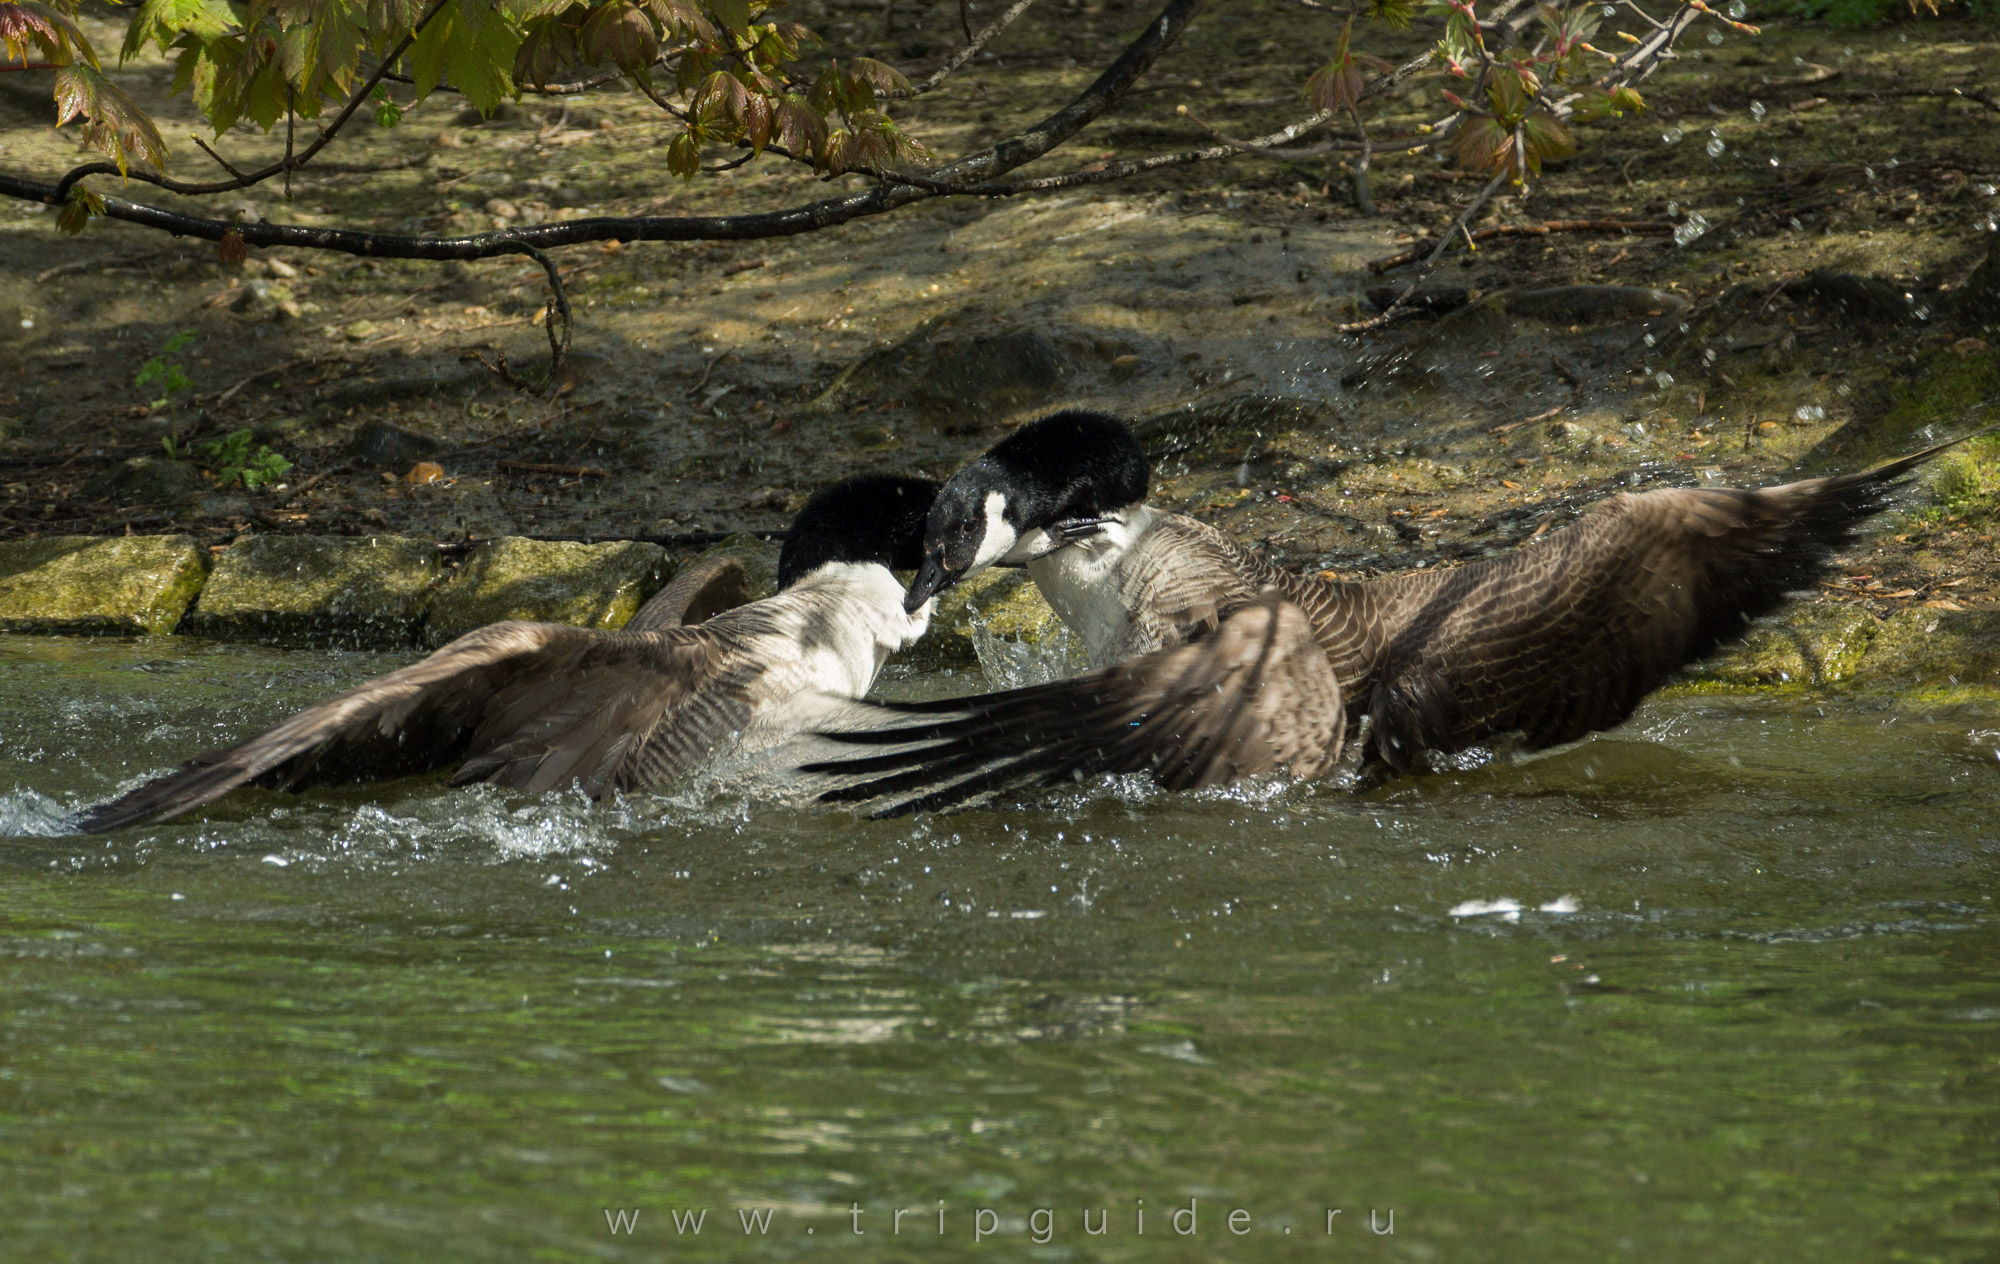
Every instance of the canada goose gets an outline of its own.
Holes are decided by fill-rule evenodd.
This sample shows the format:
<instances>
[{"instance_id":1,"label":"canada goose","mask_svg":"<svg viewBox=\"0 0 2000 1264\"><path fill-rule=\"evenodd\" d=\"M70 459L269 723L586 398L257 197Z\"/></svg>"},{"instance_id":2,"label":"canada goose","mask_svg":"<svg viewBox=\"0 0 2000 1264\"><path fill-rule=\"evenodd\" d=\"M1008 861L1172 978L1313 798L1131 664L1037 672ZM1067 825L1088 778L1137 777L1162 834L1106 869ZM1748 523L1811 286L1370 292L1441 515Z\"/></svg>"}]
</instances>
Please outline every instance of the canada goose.
<instances>
[{"instance_id":1,"label":"canada goose","mask_svg":"<svg viewBox=\"0 0 2000 1264\"><path fill-rule=\"evenodd\" d=\"M868 777L825 793L830 801L924 792L888 812L947 806L990 790L1100 772L1148 772L1167 789L1200 789L1280 767L1308 777L1325 774L1367 720L1366 754L1404 772L1433 752L1450 754L1515 731L1532 746L1553 746L1620 723L1672 671L1704 656L1819 575L1867 517L1883 508L1894 481L1941 447L1864 472L1758 489L1677 489L1617 494L1513 553L1454 568L1421 571L1368 582L1335 581L1283 571L1201 522L1146 506L1146 462L1128 428L1111 416L1069 410L1020 428L946 483L931 510L923 562L908 599L921 602L991 564L1024 564L1055 611L1084 638L1095 670L1065 681L973 698L852 708L835 741L899 749L806 765L804 771Z\"/></svg>"},{"instance_id":2,"label":"canada goose","mask_svg":"<svg viewBox=\"0 0 2000 1264\"><path fill-rule=\"evenodd\" d=\"M531 622L495 623L463 636L418 663L350 689L233 747L201 754L185 766L84 814L78 827L96 833L146 819L170 819L249 782L295 790L312 784L402 777L458 763L453 786L483 781L535 792L577 784L594 798L637 786L664 784L720 755L766 744L813 723L833 699L865 694L885 658L923 635L932 609L928 600L909 607L892 570L917 566L926 513L938 484L915 478L859 475L821 491L798 513L780 553L777 595L747 604L741 564L728 560L690 572L656 596L619 632Z\"/></svg>"}]
</instances>

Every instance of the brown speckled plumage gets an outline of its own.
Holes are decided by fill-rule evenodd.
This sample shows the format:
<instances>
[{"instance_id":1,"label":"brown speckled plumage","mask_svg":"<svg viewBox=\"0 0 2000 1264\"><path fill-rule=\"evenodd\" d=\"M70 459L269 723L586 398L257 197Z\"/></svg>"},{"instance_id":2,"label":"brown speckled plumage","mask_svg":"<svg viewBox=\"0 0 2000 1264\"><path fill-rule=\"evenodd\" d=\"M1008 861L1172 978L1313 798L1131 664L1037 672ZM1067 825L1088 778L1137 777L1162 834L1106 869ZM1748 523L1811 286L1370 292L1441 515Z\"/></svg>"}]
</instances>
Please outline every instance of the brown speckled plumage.
<instances>
[{"instance_id":1,"label":"brown speckled plumage","mask_svg":"<svg viewBox=\"0 0 2000 1264\"><path fill-rule=\"evenodd\" d=\"M1759 489L1675 489L1612 496L1571 524L1507 555L1456 568L1415 572L1371 582L1332 581L1279 569L1208 526L1179 515L1161 515L1132 546L1115 579L1128 623L1105 657L1127 660L1050 685L946 702L896 705L880 730L839 735L839 741L897 747L885 754L815 764L809 771L871 777L828 793L850 801L923 792L892 811L941 806L1009 785L1057 781L1079 773L1149 771L1169 789L1201 788L1280 767L1310 775L1328 769L1367 717L1368 754L1404 771L1431 752L1454 753L1515 731L1534 747L1558 744L1618 724L1672 672L1706 655L1820 575L1865 519L1882 508L1892 483L1939 448L1862 473Z\"/></svg>"}]
</instances>

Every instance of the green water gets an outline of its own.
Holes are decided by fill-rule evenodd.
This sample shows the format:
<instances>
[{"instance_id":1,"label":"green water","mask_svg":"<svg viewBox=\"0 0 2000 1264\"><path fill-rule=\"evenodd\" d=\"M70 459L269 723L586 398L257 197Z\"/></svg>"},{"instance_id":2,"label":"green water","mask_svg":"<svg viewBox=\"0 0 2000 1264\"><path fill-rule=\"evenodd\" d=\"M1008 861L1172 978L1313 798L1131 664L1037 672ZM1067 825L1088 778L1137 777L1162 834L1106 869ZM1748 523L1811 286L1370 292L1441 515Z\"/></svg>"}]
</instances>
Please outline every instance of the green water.
<instances>
[{"instance_id":1,"label":"green water","mask_svg":"<svg viewBox=\"0 0 2000 1264\"><path fill-rule=\"evenodd\" d=\"M1840 700L1682 698L1653 704L1620 733L1544 758L1395 783L1361 795L1309 788L1197 800L1107 789L912 823L731 803L694 807L650 797L599 807L410 783L293 797L254 792L190 822L91 839L61 832L63 811L396 661L372 656L15 639L0 651L0 1258L11 1260L626 1260L770 1258L937 1260L1988 1261L2000 1254L2000 707L1965 703L1928 710ZM1455 906L1506 897L1524 912L1452 916ZM614 1234L605 1209L639 1213Z\"/></svg>"}]
</instances>

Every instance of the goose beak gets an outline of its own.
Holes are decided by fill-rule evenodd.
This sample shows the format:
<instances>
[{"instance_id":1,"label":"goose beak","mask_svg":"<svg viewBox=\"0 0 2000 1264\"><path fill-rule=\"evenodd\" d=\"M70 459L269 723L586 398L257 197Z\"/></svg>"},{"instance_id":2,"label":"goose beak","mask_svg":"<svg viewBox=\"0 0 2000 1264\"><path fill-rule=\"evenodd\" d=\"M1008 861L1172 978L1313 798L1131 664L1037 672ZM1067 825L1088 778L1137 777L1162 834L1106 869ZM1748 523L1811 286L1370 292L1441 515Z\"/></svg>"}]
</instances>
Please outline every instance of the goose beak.
<instances>
[{"instance_id":1,"label":"goose beak","mask_svg":"<svg viewBox=\"0 0 2000 1264\"><path fill-rule=\"evenodd\" d=\"M962 576L949 570L940 550L926 553L906 596L905 605L906 613L915 614L924 604L941 592L955 585Z\"/></svg>"}]
</instances>

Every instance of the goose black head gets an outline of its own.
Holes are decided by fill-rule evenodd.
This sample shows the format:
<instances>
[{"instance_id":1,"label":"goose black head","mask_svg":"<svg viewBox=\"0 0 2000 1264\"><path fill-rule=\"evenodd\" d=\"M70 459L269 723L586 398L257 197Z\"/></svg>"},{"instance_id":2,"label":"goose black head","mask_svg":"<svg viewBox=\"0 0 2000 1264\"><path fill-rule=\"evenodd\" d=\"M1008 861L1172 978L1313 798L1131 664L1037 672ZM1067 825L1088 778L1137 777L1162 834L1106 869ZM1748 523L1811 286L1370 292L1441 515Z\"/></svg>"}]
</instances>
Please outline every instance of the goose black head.
<instances>
[{"instance_id":1,"label":"goose black head","mask_svg":"<svg viewBox=\"0 0 2000 1264\"><path fill-rule=\"evenodd\" d=\"M880 564L892 570L915 569L920 563L928 512L940 488L932 479L870 474L850 477L817 492L793 520L781 550L778 567L778 588L784 589L824 565L837 562Z\"/></svg>"},{"instance_id":2,"label":"goose black head","mask_svg":"<svg viewBox=\"0 0 2000 1264\"><path fill-rule=\"evenodd\" d=\"M1146 499L1150 466L1126 423L1102 412L1063 410L1019 427L947 482L931 508L923 545L922 564L906 600L911 611L938 593L999 561L1024 562L1023 547L1032 547L1036 557L1093 535L1107 514Z\"/></svg>"}]
</instances>

